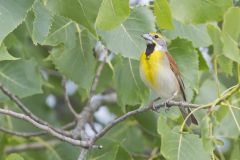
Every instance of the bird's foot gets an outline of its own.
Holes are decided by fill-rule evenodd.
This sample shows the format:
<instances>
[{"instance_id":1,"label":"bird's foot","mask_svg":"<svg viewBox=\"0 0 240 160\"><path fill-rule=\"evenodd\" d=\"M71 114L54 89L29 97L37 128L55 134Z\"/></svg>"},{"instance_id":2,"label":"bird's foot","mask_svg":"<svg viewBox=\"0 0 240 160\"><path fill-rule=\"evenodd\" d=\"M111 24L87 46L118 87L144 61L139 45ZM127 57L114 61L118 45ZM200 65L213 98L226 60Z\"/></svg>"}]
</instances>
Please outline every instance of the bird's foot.
<instances>
[{"instance_id":1,"label":"bird's foot","mask_svg":"<svg viewBox=\"0 0 240 160\"><path fill-rule=\"evenodd\" d=\"M159 112L159 108L157 104L156 106L156 101L157 101L161 98L159 97L157 98L150 103L151 109L154 111Z\"/></svg>"},{"instance_id":2,"label":"bird's foot","mask_svg":"<svg viewBox=\"0 0 240 160\"><path fill-rule=\"evenodd\" d=\"M165 111L165 112L169 111L170 106L168 105L171 100L172 100L177 96L178 92L177 90L173 95L173 96L167 99L167 101L166 99L164 103Z\"/></svg>"},{"instance_id":3,"label":"bird's foot","mask_svg":"<svg viewBox=\"0 0 240 160\"><path fill-rule=\"evenodd\" d=\"M165 112L169 111L170 110L169 107L168 102L171 100L166 100L164 103Z\"/></svg>"},{"instance_id":4,"label":"bird's foot","mask_svg":"<svg viewBox=\"0 0 240 160\"><path fill-rule=\"evenodd\" d=\"M159 108L157 104L155 102L151 102L150 106L151 104L151 109L156 112L159 112Z\"/></svg>"}]
</instances>

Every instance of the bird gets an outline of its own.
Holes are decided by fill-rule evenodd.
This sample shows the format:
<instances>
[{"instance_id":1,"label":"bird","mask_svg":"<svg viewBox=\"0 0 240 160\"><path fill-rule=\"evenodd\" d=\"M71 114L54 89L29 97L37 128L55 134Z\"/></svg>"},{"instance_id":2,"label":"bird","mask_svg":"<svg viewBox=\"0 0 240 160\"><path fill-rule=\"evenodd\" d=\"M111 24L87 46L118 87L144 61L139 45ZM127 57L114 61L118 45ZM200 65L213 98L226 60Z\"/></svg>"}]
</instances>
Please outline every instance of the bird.
<instances>
[{"instance_id":1,"label":"bird","mask_svg":"<svg viewBox=\"0 0 240 160\"><path fill-rule=\"evenodd\" d=\"M142 35L146 42L147 47L145 51L141 54L140 59L140 63L139 68L140 72L140 76L146 86L154 91L159 97L165 101L165 105L169 100L177 101L186 102L186 97L184 84L177 64L173 58L169 53L167 48L167 44L165 38L159 33L155 32L151 32ZM189 127L192 123L197 125L198 123L196 119L192 113L186 121L186 123ZM188 109L181 107L179 108L184 119L186 118L191 111L188 107Z\"/></svg>"}]
</instances>

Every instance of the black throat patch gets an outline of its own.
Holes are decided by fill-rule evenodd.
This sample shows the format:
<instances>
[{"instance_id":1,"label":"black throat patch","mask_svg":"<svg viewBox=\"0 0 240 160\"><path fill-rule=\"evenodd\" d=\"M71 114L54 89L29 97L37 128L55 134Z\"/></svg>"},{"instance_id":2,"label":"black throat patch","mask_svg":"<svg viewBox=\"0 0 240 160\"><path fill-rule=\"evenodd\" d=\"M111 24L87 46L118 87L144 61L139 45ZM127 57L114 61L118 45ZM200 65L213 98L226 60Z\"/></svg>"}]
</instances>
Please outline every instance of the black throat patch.
<instances>
[{"instance_id":1,"label":"black throat patch","mask_svg":"<svg viewBox=\"0 0 240 160\"><path fill-rule=\"evenodd\" d=\"M146 53L145 51L146 57L148 57L153 53L155 46L155 44L153 43L151 44L147 44Z\"/></svg>"}]
</instances>

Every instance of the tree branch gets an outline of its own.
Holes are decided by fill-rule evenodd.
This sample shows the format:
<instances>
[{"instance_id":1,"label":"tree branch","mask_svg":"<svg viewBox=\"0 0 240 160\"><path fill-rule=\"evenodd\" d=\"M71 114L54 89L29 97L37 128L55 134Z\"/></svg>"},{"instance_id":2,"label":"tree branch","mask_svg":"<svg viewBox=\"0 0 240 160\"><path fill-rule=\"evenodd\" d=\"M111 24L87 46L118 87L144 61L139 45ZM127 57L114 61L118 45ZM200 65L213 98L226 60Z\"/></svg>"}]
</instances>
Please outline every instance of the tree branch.
<instances>
[{"instance_id":1,"label":"tree branch","mask_svg":"<svg viewBox=\"0 0 240 160\"><path fill-rule=\"evenodd\" d=\"M28 138L30 137L41 136L46 134L47 133L46 131L32 132L24 132L14 131L4 128L0 127L0 131L5 133L8 134L15 136ZM71 122L67 124L62 127L63 130L69 129L69 128L73 127L76 123L77 122Z\"/></svg>"},{"instance_id":2,"label":"tree branch","mask_svg":"<svg viewBox=\"0 0 240 160\"><path fill-rule=\"evenodd\" d=\"M129 112L119 117L111 122L91 139L89 140L82 140L82 141L65 136L63 132L57 132L52 128L47 125L40 123L34 119L30 116L28 114L32 115L30 111L28 112L25 107L17 97L12 94L1 85L0 84L0 89L12 100L18 105L26 111L25 114L14 112L10 110L4 109L0 109L0 114L3 114L11 116L15 118L21 119L30 123L34 126L55 137L63 141L70 143L70 144L82 147L84 152L82 152L85 158L88 150L83 149L95 148L101 148L98 146L96 147L94 144L97 140L103 136L113 127L119 123L123 121L129 117L137 114L151 110L153 107L152 103L144 108L139 108L135 110ZM190 108L199 108L197 107L206 108L210 108L220 104L231 97L233 95L238 92L240 88L240 83L223 92L221 96L212 102L204 105L192 104L184 102L180 102L170 101L158 104L154 106L154 109L159 109L164 106L172 107L173 106L183 107ZM97 96L90 101L89 105L85 106L83 111L81 113L82 115L89 114L86 116L91 116L91 114L95 112L93 111L97 110L100 105L105 102L116 102L117 98L116 93L111 93L107 94L101 94ZM21 133L7 130L7 129L0 128L1 131L18 136L24 136L22 137L29 136L26 134L34 134L32 133ZM83 124L85 125L87 122L86 118L85 120ZM79 157L81 157L81 153ZM80 123L80 121L77 122Z\"/></svg>"},{"instance_id":3,"label":"tree branch","mask_svg":"<svg viewBox=\"0 0 240 160\"><path fill-rule=\"evenodd\" d=\"M85 106L83 110L80 114L80 118L78 119L78 123L75 129L75 133L77 133L79 130L81 134L82 132L82 138L86 138L87 137L87 133L85 132L84 125L88 123L90 120L94 112L100 107L101 103L99 101L97 105L94 104L92 99L95 93L96 93L96 89L99 81L99 78L105 65L108 51L104 48L103 55L104 53L104 59L99 65L97 68L94 80L93 81L90 91L90 94L87 105ZM78 160L85 160L87 156L88 152L88 149L82 149L78 158ZM75 134L76 136L78 135L76 134Z\"/></svg>"},{"instance_id":4,"label":"tree branch","mask_svg":"<svg viewBox=\"0 0 240 160\"><path fill-rule=\"evenodd\" d=\"M78 123L75 128L73 132L73 136L76 137L80 136L80 132L81 133L83 129L85 124L87 124L91 117L95 110L96 111L98 109L101 104L101 102L100 101L96 101L96 102L92 100L93 97L96 91L96 88L98 84L100 75L101 75L103 69L106 62L106 56L105 56L103 61L101 62L97 68L95 76L90 90L90 93L87 105L83 108L82 112L78 115ZM107 56L107 53L106 54Z\"/></svg>"},{"instance_id":5,"label":"tree branch","mask_svg":"<svg viewBox=\"0 0 240 160\"><path fill-rule=\"evenodd\" d=\"M52 129L53 130L66 136L67 136L71 137L72 135L68 132L66 132L62 130L55 128L51 125L49 124L45 121L39 118L30 111L20 100L17 96L13 94L6 88L0 83L0 90L16 104L23 112L24 113L32 119L37 122L43 125L45 125Z\"/></svg>"},{"instance_id":6,"label":"tree branch","mask_svg":"<svg viewBox=\"0 0 240 160\"><path fill-rule=\"evenodd\" d=\"M71 137L64 136L64 134L60 132L61 133L57 132L48 126L37 122L27 115L22 114L20 113L14 112L10 110L4 109L0 109L0 113L3 114L11 116L18 119L21 119L30 123L34 126L44 131L45 131L51 135L61 140L69 143L73 145L80 146L86 148L88 148L90 145L88 141L82 141L70 138Z\"/></svg>"},{"instance_id":7,"label":"tree branch","mask_svg":"<svg viewBox=\"0 0 240 160\"><path fill-rule=\"evenodd\" d=\"M45 134L47 132L40 131L42 132L32 132L30 133L26 132L22 132L14 131L0 127L0 131L5 133L8 134L15 136L29 138L29 137L38 136Z\"/></svg>"},{"instance_id":8,"label":"tree branch","mask_svg":"<svg viewBox=\"0 0 240 160\"><path fill-rule=\"evenodd\" d=\"M4 150L5 153L8 154L13 153L22 152L30 150L37 150L46 148L46 144L40 143L34 142L36 143L19 144L21 145L13 146L7 146ZM53 146L59 144L60 141L54 140L46 142L49 143L47 144Z\"/></svg>"},{"instance_id":9,"label":"tree branch","mask_svg":"<svg viewBox=\"0 0 240 160\"><path fill-rule=\"evenodd\" d=\"M210 103L203 105L193 104L185 102L181 102L171 101L161 103L155 106L154 105L154 109L160 109L160 108L165 106L170 107L175 106L189 108L196 108L204 106L204 108L209 108L213 106L217 105L231 97L234 94L239 91L240 87L240 84L234 85L236 86L231 87L231 89L224 92L223 92L222 96L218 98L214 101ZM143 108L139 108L135 110L129 112L111 122L104 128L93 138L91 143L94 144L96 140L100 138L104 135L113 127L119 123L123 121L129 117L140 113L145 112L151 109L153 109L153 106L151 102L150 105L147 107Z\"/></svg>"},{"instance_id":10,"label":"tree branch","mask_svg":"<svg viewBox=\"0 0 240 160\"><path fill-rule=\"evenodd\" d=\"M66 79L64 78L63 77L63 81L64 93L64 99L67 106L71 112L75 117L77 120L78 116L78 113L74 110L72 105L71 104L70 100L67 93L66 83Z\"/></svg>"},{"instance_id":11,"label":"tree branch","mask_svg":"<svg viewBox=\"0 0 240 160\"><path fill-rule=\"evenodd\" d=\"M101 74L106 62L106 57L100 64L97 69L95 77L90 91L90 97L91 97L95 94L96 90L99 80L99 78Z\"/></svg>"}]
</instances>

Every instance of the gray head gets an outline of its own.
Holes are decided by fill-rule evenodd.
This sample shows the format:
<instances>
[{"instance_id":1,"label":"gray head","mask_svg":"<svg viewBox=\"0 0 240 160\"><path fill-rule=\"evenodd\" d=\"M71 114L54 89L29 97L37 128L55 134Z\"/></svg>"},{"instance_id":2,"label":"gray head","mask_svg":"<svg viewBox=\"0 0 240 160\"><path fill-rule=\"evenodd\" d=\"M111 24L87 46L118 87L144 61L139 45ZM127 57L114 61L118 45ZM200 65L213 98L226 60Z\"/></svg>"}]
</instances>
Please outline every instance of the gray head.
<instances>
[{"instance_id":1,"label":"gray head","mask_svg":"<svg viewBox=\"0 0 240 160\"><path fill-rule=\"evenodd\" d=\"M143 34L142 37L146 40L147 44L147 45L151 45L151 44L155 46L155 50L166 51L167 51L167 44L165 39L161 34L154 32L149 32L151 33Z\"/></svg>"}]
</instances>

